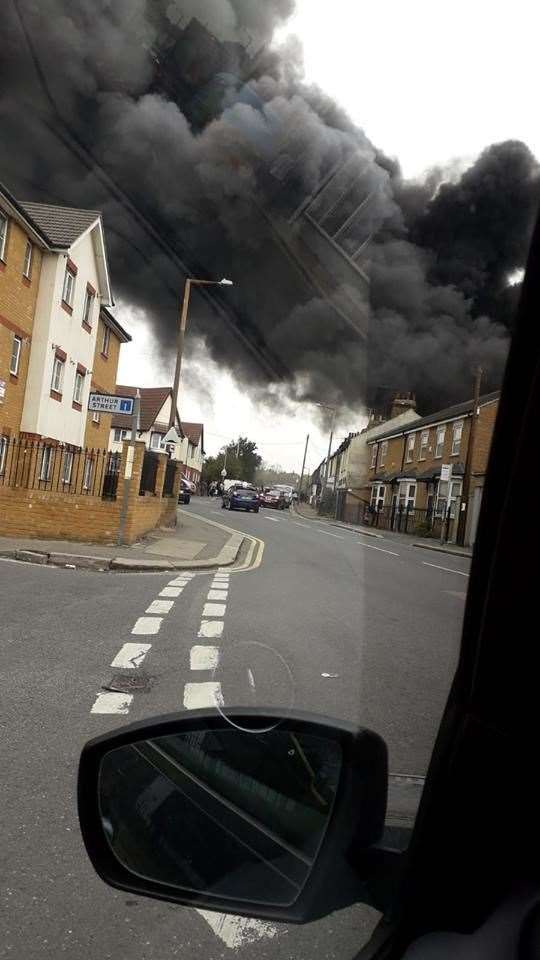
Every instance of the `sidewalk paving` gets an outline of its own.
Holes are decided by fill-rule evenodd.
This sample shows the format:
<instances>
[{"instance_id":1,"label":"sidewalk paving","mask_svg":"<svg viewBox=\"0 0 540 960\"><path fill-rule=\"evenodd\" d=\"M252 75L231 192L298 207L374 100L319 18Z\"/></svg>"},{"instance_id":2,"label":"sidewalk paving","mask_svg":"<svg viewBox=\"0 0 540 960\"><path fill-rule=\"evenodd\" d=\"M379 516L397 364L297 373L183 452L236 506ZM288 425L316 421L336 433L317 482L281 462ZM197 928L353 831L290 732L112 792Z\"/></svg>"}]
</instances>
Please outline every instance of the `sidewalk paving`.
<instances>
[{"instance_id":1,"label":"sidewalk paving","mask_svg":"<svg viewBox=\"0 0 540 960\"><path fill-rule=\"evenodd\" d=\"M236 560L244 538L240 533L232 534L218 525L200 518L182 509L177 512L178 525L174 528L161 528L148 534L140 541L130 546L119 546L75 541L13 537L0 537L0 556L39 563L100 570L121 570L144 571L178 569L203 569L229 565Z\"/></svg>"},{"instance_id":2,"label":"sidewalk paving","mask_svg":"<svg viewBox=\"0 0 540 960\"><path fill-rule=\"evenodd\" d=\"M412 535L386 530L376 531L364 525L350 524L319 515L314 507L303 502L300 506L296 504L293 509L302 517L328 523L333 526L366 536L378 539L386 539L397 543L401 542L412 546L440 553L451 554L470 559L472 555L472 548L463 547L450 543L441 544L436 539L427 539L416 542Z\"/></svg>"}]
</instances>

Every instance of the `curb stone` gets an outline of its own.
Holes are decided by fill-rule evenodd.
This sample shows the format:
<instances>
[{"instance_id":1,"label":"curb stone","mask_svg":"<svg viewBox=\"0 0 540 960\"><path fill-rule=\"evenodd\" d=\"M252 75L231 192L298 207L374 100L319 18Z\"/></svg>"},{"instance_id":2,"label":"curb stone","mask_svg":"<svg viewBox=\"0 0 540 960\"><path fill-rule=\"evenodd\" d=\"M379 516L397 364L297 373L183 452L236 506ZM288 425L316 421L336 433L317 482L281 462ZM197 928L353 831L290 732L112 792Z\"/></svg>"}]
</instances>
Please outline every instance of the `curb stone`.
<instances>
[{"instance_id":1,"label":"curb stone","mask_svg":"<svg viewBox=\"0 0 540 960\"><path fill-rule=\"evenodd\" d=\"M452 555L469 559L472 559L472 552L467 552L466 550L452 549L446 548L442 546L417 542L412 544L412 546L430 551Z\"/></svg>"}]
</instances>

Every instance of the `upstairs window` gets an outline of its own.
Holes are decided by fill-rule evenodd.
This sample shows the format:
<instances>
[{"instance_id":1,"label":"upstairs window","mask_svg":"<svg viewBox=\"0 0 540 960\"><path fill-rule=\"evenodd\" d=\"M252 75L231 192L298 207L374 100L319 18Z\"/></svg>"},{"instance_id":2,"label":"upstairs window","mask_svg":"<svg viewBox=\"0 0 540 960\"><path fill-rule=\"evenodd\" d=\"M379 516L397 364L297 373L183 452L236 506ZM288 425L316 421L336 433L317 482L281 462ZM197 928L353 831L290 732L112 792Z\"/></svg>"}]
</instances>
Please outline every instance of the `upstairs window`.
<instances>
[{"instance_id":1,"label":"upstairs window","mask_svg":"<svg viewBox=\"0 0 540 960\"><path fill-rule=\"evenodd\" d=\"M7 242L7 237L8 221L6 217L2 214L0 214L0 259L3 260L5 259L5 255Z\"/></svg>"},{"instance_id":2,"label":"upstairs window","mask_svg":"<svg viewBox=\"0 0 540 960\"><path fill-rule=\"evenodd\" d=\"M110 330L108 326L104 326L103 331L103 335L101 353L106 357L108 357L110 342Z\"/></svg>"},{"instance_id":3,"label":"upstairs window","mask_svg":"<svg viewBox=\"0 0 540 960\"><path fill-rule=\"evenodd\" d=\"M375 468L377 459L378 444L373 444L371 454L371 469Z\"/></svg>"},{"instance_id":4,"label":"upstairs window","mask_svg":"<svg viewBox=\"0 0 540 960\"><path fill-rule=\"evenodd\" d=\"M442 457L443 453L445 436L446 431L446 427L444 425L437 428L436 439L435 457L438 458Z\"/></svg>"},{"instance_id":5,"label":"upstairs window","mask_svg":"<svg viewBox=\"0 0 540 960\"><path fill-rule=\"evenodd\" d=\"M73 306L75 287L75 283L76 279L74 274L68 265L65 272L62 296L62 301L71 307Z\"/></svg>"},{"instance_id":6,"label":"upstairs window","mask_svg":"<svg viewBox=\"0 0 540 960\"><path fill-rule=\"evenodd\" d=\"M82 400L84 385L84 376L81 372L77 371L75 375L74 391L73 396L73 402L78 404L82 404Z\"/></svg>"},{"instance_id":7,"label":"upstairs window","mask_svg":"<svg viewBox=\"0 0 540 960\"><path fill-rule=\"evenodd\" d=\"M460 452L462 438L463 428L463 421L459 421L454 423L453 427L452 448L452 455L458 455Z\"/></svg>"},{"instance_id":8,"label":"upstairs window","mask_svg":"<svg viewBox=\"0 0 540 960\"><path fill-rule=\"evenodd\" d=\"M51 387L52 390L57 393L62 393L63 380L64 376L65 362L60 357L56 356L54 359Z\"/></svg>"},{"instance_id":9,"label":"upstairs window","mask_svg":"<svg viewBox=\"0 0 540 960\"><path fill-rule=\"evenodd\" d=\"M92 326L93 306L94 308L95 295L88 288L85 294L85 298L83 312L83 323L90 327Z\"/></svg>"},{"instance_id":10,"label":"upstairs window","mask_svg":"<svg viewBox=\"0 0 540 960\"><path fill-rule=\"evenodd\" d=\"M386 460L388 449L388 441L384 441L381 445L380 462L379 460L380 466L384 466Z\"/></svg>"},{"instance_id":11,"label":"upstairs window","mask_svg":"<svg viewBox=\"0 0 540 960\"><path fill-rule=\"evenodd\" d=\"M16 335L13 338L12 349L9 368L9 373L17 377L19 369L21 349L22 347L22 338Z\"/></svg>"},{"instance_id":12,"label":"upstairs window","mask_svg":"<svg viewBox=\"0 0 540 960\"><path fill-rule=\"evenodd\" d=\"M426 457L426 454L428 445L429 437L429 431L428 430L421 432L419 459L423 461Z\"/></svg>"},{"instance_id":13,"label":"upstairs window","mask_svg":"<svg viewBox=\"0 0 540 960\"><path fill-rule=\"evenodd\" d=\"M23 276L28 279L30 279L31 273L33 247L29 240L26 245L25 252L23 267Z\"/></svg>"},{"instance_id":14,"label":"upstairs window","mask_svg":"<svg viewBox=\"0 0 540 960\"><path fill-rule=\"evenodd\" d=\"M410 434L407 439L407 449L406 458L407 462L411 462L413 460L415 444L415 434Z\"/></svg>"}]
</instances>

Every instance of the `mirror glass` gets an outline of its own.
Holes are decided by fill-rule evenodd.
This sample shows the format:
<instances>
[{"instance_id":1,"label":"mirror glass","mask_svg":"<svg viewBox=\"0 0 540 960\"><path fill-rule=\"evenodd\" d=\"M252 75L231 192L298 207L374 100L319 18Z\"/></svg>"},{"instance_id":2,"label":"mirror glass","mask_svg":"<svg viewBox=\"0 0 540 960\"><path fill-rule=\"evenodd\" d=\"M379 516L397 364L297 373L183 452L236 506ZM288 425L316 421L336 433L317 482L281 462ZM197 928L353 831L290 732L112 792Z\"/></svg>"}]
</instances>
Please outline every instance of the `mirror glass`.
<instances>
[{"instance_id":1,"label":"mirror glass","mask_svg":"<svg viewBox=\"0 0 540 960\"><path fill-rule=\"evenodd\" d=\"M99 804L104 831L114 855L131 872L156 882L204 894L276 905L289 905L295 902L311 871L331 817L342 766L342 750L338 741L278 727L266 732L247 732L224 724L224 728L177 734L133 743L108 752L102 759L99 778Z\"/></svg>"}]
</instances>

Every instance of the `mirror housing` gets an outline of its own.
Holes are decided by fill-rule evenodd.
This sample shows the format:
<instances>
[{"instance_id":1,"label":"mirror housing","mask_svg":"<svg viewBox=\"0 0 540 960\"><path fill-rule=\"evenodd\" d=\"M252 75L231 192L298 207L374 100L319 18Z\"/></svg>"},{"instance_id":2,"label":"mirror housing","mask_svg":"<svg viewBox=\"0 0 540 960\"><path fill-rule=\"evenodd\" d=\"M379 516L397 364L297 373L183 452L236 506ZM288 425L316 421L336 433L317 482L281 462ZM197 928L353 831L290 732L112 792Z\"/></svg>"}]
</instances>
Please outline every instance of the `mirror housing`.
<instances>
[{"instance_id":1,"label":"mirror housing","mask_svg":"<svg viewBox=\"0 0 540 960\"><path fill-rule=\"evenodd\" d=\"M128 892L203 909L290 923L308 922L359 901L373 903L367 884L374 860L374 848L383 834L387 795L387 750L384 741L372 731L298 711L239 708L223 712L203 709L134 724L90 741L83 749L79 763L78 804L81 831L89 858L100 877L109 885ZM215 858L225 864L232 837L238 847L256 851L255 877L268 868L289 883L294 879L294 896L268 895L268 903L257 892L257 882L246 884L254 899L225 880L206 889L189 889L183 872L181 883L171 876L170 856L160 853L160 843L152 843L147 811L141 817L142 793L137 794L141 771L162 781L180 802L171 815L152 822L170 855L172 843L180 866L189 861L183 848L190 842L198 860L192 873L198 879L208 872L198 866L213 868L208 852L194 842L188 819L177 814L186 809L214 831L218 848L223 835L223 851L214 846ZM315 755L325 767L325 752L334 759L339 756L339 768L333 763L332 799L324 822L304 801L282 797L288 783L298 795L298 776L288 770L288 753L301 771L301 789L321 798L312 768L301 744L316 744ZM278 743L281 815L260 797L276 796L276 790L259 781L272 775L266 752ZM199 745L216 742L232 755L216 761ZM239 772L235 754L241 753L245 767L247 749L249 764L246 773ZM316 838L306 835L314 820L320 828ZM139 847L141 855L144 871L137 867ZM114 842L121 826L122 842ZM114 810L113 823L105 808ZM236 863L236 880L243 872ZM283 752L289 741L296 746Z\"/></svg>"}]
</instances>

